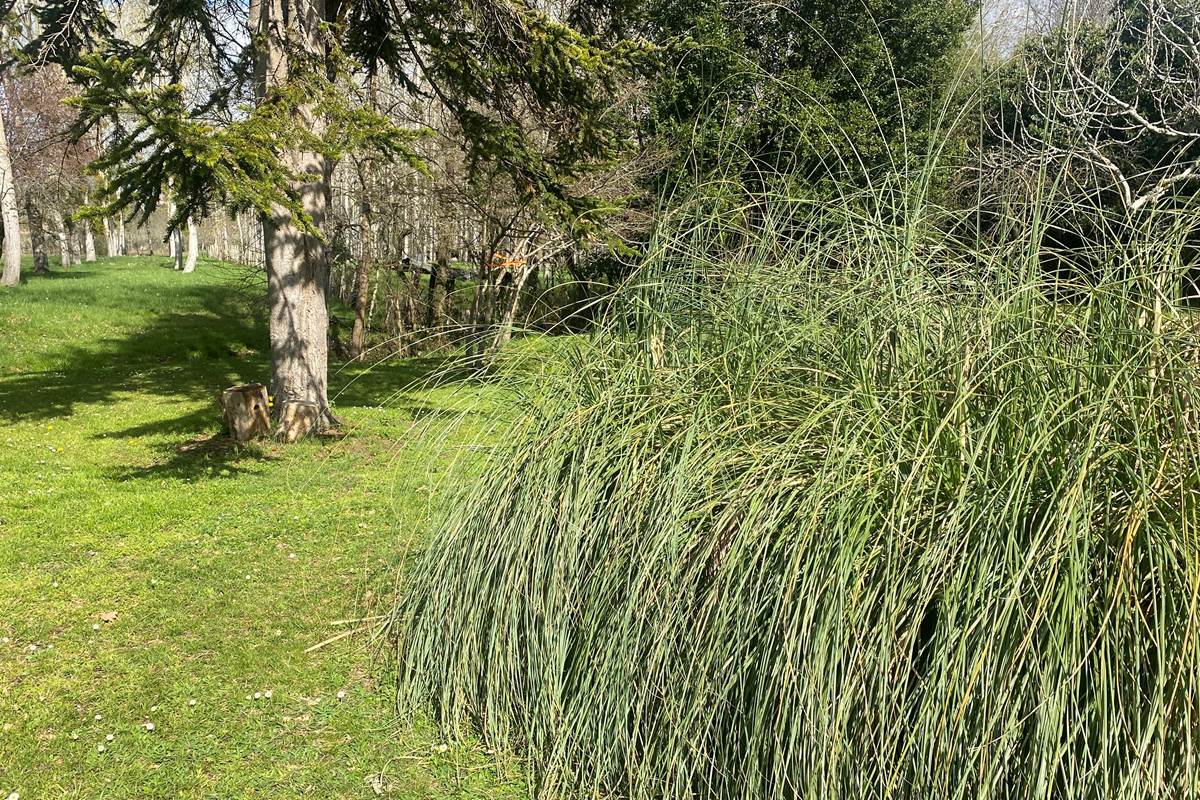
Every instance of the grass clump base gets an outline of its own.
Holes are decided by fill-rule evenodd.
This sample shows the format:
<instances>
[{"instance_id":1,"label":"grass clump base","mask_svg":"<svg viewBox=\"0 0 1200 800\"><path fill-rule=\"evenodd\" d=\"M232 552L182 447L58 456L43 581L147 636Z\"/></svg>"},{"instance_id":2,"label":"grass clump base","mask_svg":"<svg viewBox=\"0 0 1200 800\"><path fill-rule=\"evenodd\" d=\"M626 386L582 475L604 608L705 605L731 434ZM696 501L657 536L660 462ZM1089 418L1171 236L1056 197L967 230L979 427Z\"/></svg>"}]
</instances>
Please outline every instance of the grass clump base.
<instances>
[{"instance_id":1,"label":"grass clump base","mask_svg":"<svg viewBox=\"0 0 1200 800\"><path fill-rule=\"evenodd\" d=\"M455 511L409 578L393 615L403 705L430 706L447 730L470 725L490 741L526 754L538 794L646 798L1152 798L1197 796L1200 705L1197 337L1187 313L1162 298L1180 263L1159 225L1151 245L1132 238L1089 284L1055 292L1037 268L1037 220L1001 241L963 247L915 212L901 225L850 201L818 208L778 199L717 213L705 202L683 210L656 240L648 263L618 300L609 328L566 355L563 368L536 393L512 443Z\"/></svg>"}]
</instances>

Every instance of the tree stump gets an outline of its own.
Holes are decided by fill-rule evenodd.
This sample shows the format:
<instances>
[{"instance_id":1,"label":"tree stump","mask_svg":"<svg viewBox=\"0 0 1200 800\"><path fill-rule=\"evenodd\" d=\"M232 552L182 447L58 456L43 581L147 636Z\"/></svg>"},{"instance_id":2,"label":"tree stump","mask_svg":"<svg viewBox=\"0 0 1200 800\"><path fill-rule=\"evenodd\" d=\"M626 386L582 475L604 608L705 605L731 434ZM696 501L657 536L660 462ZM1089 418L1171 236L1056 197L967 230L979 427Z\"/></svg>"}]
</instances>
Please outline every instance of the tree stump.
<instances>
[{"instance_id":1,"label":"tree stump","mask_svg":"<svg viewBox=\"0 0 1200 800\"><path fill-rule=\"evenodd\" d=\"M321 410L317 403L311 401L291 400L283 403L279 411L277 434L278 438L287 443L292 443L316 431L320 422Z\"/></svg>"},{"instance_id":2,"label":"tree stump","mask_svg":"<svg viewBox=\"0 0 1200 800\"><path fill-rule=\"evenodd\" d=\"M231 436L238 442L246 442L255 437L268 435L270 430L269 403L267 389L263 384L254 383L231 387L223 391L220 401L226 426Z\"/></svg>"}]
</instances>

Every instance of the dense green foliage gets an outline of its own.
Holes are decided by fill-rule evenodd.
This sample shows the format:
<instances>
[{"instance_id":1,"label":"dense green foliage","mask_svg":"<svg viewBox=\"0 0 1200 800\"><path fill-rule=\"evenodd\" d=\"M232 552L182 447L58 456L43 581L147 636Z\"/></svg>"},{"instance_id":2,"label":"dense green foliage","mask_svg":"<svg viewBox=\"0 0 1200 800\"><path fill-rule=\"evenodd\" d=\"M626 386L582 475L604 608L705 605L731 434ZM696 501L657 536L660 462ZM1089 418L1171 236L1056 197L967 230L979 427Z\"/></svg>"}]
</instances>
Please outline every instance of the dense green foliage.
<instances>
[{"instance_id":1,"label":"dense green foliage","mask_svg":"<svg viewBox=\"0 0 1200 800\"><path fill-rule=\"evenodd\" d=\"M562 379L546 382L508 450L450 515L399 599L393 618L404 702L433 708L444 727L476 730L525 754L545 794L654 798L1184 798L1199 788L1195 744L1200 733L1200 506L1200 373L1191 318L1154 302L1157 280L1143 265L1179 262L1180 228L1163 228L1072 306L1055 301L1036 276L1036 224L968 257L930 226L861 215L862 201L804 207L777 197L768 207L714 217L707 202L663 229L648 263L623 295L620 318L561 364Z\"/></svg>"},{"instance_id":2,"label":"dense green foliage","mask_svg":"<svg viewBox=\"0 0 1200 800\"><path fill-rule=\"evenodd\" d=\"M428 127L397 124L367 108L363 77L383 69L412 97L442 106L462 134L471 168L505 175L522 195L539 200L549 214L576 221L595 202L572 189L579 176L614 156L620 147L609 103L618 81L649 64L654 48L639 40L604 41L584 35L528 3L423 0L400 7L386 3L326 3L321 57L294 58L282 85L268 87L253 113L239 114L238 105L251 100L255 63L266 45L259 34L241 43L221 30L245 25L223 3L164 0L148 5L144 20L129 32L119 32L102 6L45 0L37 6L41 32L23 48L27 58L62 64L81 85L79 137L109 121L107 154L95 166L107 172L103 213L150 213L169 184L178 206L173 225L222 207L268 210L279 203L307 224L294 187L301 176L288 169L285 153L298 149L319 152L335 159L354 149L418 164L420 156L408 143ZM216 88L184 93L185 76L194 84L197 70ZM176 46L160 47L165 38Z\"/></svg>"},{"instance_id":3,"label":"dense green foliage","mask_svg":"<svg viewBox=\"0 0 1200 800\"><path fill-rule=\"evenodd\" d=\"M846 3L833 0L796 0L772 4L735 0L659 0L647 4L647 26L654 41L686 34L691 44L667 66L652 93L649 129L672 140L679 158L668 186L683 177L739 166L749 177L758 171L798 175L811 182L836 177L865 180L872 171L901 168L923 155L926 133L940 122L940 102L975 4L969 0L890 0L868 3Z\"/></svg>"}]
</instances>

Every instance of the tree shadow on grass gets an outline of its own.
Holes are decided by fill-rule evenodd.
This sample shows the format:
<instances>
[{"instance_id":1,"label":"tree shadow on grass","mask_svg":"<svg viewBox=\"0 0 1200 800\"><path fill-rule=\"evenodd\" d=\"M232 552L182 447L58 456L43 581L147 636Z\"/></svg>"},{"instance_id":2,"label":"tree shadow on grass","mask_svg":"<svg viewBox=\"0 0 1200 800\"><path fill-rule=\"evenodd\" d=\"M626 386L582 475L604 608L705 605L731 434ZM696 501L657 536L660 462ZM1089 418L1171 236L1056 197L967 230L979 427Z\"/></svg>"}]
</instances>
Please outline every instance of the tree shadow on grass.
<instances>
[{"instance_id":1,"label":"tree shadow on grass","mask_svg":"<svg viewBox=\"0 0 1200 800\"><path fill-rule=\"evenodd\" d=\"M262 295L234 281L170 286L160 292L159 310L145 323L120 325L121 318L146 311L118 292L104 293L84 280L54 292L59 304L108 304L121 335L64 345L48 353L55 369L0 376L0 421L11 423L70 418L82 407L131 401L146 405L145 411L130 411L127 427L97 432L95 438L149 439L157 457L146 465L122 465L109 473L114 480L219 478L260 471L275 445L238 446L220 431L219 392L232 384L266 381L269 374L267 325ZM337 407L409 407L414 416L431 411L416 395L433 387L478 379L452 367L453 359L444 355L415 359L392 359L370 365L331 366L330 391ZM53 272L50 281L66 276L85 278L99 274L95 271Z\"/></svg>"},{"instance_id":2,"label":"tree shadow on grass","mask_svg":"<svg viewBox=\"0 0 1200 800\"><path fill-rule=\"evenodd\" d=\"M109 470L107 474L111 479L122 482L135 480L168 478L180 480L191 480L205 477L215 479L235 478L243 475L260 473L266 464L279 458L255 443L239 444L222 431L194 436L181 444L175 441L156 447L161 456L152 463L140 466L125 466Z\"/></svg>"},{"instance_id":3,"label":"tree shadow on grass","mask_svg":"<svg viewBox=\"0 0 1200 800\"><path fill-rule=\"evenodd\" d=\"M20 277L20 285L24 287L42 281L58 281L90 277L95 274L95 270L82 270L78 269L62 270L52 270L47 273L38 274L24 268Z\"/></svg>"},{"instance_id":4,"label":"tree shadow on grass","mask_svg":"<svg viewBox=\"0 0 1200 800\"><path fill-rule=\"evenodd\" d=\"M266 372L266 357L258 350L266 341L265 323L236 288L210 285L181 287L163 300L168 306L141 328L120 336L64 346L49 354L60 366L55 369L0 377L0 418L8 423L70 417L82 405L111 403L129 394L142 395L146 402L184 401L214 396L217 389ZM162 420L163 431L179 431L193 411L178 419ZM140 429L139 435L153 433L152 428Z\"/></svg>"}]
</instances>

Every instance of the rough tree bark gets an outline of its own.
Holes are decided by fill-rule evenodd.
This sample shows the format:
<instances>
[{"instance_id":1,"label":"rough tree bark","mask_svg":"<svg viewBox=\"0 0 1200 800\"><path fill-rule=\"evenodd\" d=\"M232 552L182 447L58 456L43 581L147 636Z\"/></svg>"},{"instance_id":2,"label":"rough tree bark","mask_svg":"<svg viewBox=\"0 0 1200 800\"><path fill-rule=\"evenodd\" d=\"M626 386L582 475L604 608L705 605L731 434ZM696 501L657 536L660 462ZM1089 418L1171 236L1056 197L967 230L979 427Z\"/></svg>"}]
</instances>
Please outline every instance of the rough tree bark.
<instances>
[{"instance_id":1,"label":"rough tree bark","mask_svg":"<svg viewBox=\"0 0 1200 800\"><path fill-rule=\"evenodd\" d=\"M2 115L0 115L0 220L3 232L3 266L0 281L6 286L15 286L19 284L20 272L21 244L17 192Z\"/></svg>"},{"instance_id":2,"label":"rough tree bark","mask_svg":"<svg viewBox=\"0 0 1200 800\"><path fill-rule=\"evenodd\" d=\"M317 430L336 421L330 410L327 392L328 346L328 311L325 303L329 269L322 239L303 231L286 208L278 206L263 218L264 251L267 277L271 358L271 384L280 439L292 442L310 428ZM323 62L326 55L322 27L326 20L324 0L250 0L249 13L251 31L261 42L255 66L258 101L267 99L272 89L286 84L294 56ZM322 231L326 221L330 169L324 154L295 148L283 155L293 174L315 176L313 180L299 182L292 187L312 225ZM311 104L293 110L296 126L321 136L325 123ZM317 407L316 421L306 413L298 413L292 406Z\"/></svg>"},{"instance_id":3,"label":"rough tree bark","mask_svg":"<svg viewBox=\"0 0 1200 800\"><path fill-rule=\"evenodd\" d=\"M44 218L40 208L27 195L25 203L27 220L29 224L30 240L35 274L49 274L49 267L45 236Z\"/></svg>"}]
</instances>

